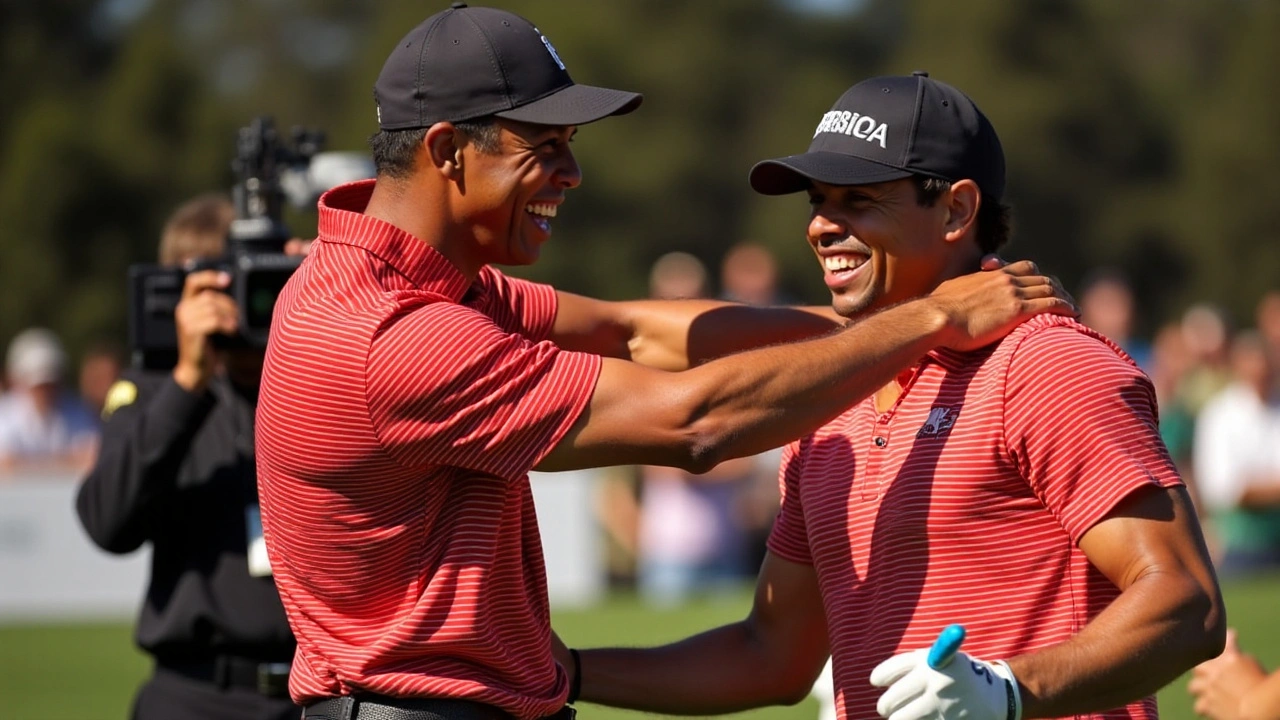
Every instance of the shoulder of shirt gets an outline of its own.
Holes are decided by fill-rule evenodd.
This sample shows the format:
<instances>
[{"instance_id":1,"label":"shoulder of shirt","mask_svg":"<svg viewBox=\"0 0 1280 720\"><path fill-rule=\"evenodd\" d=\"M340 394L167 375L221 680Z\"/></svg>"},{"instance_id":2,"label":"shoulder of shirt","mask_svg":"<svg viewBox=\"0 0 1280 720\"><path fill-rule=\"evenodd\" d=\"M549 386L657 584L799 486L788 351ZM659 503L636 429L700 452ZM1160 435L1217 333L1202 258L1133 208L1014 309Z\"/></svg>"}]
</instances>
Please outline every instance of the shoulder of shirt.
<instances>
[{"instance_id":1,"label":"shoulder of shirt","mask_svg":"<svg viewBox=\"0 0 1280 720\"><path fill-rule=\"evenodd\" d=\"M1135 361L1110 339L1072 318L1047 314L1043 314L1031 318L1015 328L999 343L992 358L1003 357L1004 362L1009 362L1015 354L1056 354L1065 349L1077 348L1082 351L1097 351L1105 347L1117 361L1134 369L1139 369Z\"/></svg>"}]
</instances>

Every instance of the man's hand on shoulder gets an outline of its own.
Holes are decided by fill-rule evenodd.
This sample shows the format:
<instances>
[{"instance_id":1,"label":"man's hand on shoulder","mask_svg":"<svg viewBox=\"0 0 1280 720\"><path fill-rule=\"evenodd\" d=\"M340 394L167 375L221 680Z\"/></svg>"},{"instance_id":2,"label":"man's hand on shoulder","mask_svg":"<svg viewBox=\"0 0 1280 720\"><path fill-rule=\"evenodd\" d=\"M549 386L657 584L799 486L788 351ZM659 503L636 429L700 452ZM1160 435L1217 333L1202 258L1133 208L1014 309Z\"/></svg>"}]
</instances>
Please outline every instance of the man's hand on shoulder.
<instances>
[{"instance_id":1,"label":"man's hand on shoulder","mask_svg":"<svg viewBox=\"0 0 1280 720\"><path fill-rule=\"evenodd\" d=\"M1021 261L1005 265L997 259L984 259L984 270L952 279L943 283L924 299L944 315L947 331L942 345L959 350L970 350L985 346L1001 338L1020 323L1037 314L1048 313L1070 316L1079 315L1071 298L1054 278L1041 274L1034 262Z\"/></svg>"}]
</instances>

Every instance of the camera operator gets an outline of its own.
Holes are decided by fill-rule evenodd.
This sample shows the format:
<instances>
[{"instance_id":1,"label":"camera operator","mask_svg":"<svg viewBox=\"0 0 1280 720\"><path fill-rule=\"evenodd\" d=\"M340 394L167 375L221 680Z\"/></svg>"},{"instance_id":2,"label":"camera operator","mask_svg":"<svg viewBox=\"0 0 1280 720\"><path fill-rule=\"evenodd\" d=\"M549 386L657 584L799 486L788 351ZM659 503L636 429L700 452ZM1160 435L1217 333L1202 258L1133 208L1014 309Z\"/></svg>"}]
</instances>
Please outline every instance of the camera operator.
<instances>
[{"instance_id":1,"label":"camera operator","mask_svg":"<svg viewBox=\"0 0 1280 720\"><path fill-rule=\"evenodd\" d=\"M254 452L254 417L264 350L249 343L216 343L217 335L236 336L242 320L236 303L226 292L232 278L225 270L209 269L187 273L174 315L178 358L171 371L128 370L107 395L101 455L78 492L77 512L92 541L110 553L130 553L149 541L152 547L151 576L136 629L136 643L155 659L154 672L135 697L133 719L297 719L300 710L287 696L288 672L296 647L267 563L258 513ZM159 259L164 266L182 266L223 256L235 211L227 198L208 194L189 201L173 213L163 230ZM285 248L300 254L305 247L294 241Z\"/></svg>"}]
</instances>

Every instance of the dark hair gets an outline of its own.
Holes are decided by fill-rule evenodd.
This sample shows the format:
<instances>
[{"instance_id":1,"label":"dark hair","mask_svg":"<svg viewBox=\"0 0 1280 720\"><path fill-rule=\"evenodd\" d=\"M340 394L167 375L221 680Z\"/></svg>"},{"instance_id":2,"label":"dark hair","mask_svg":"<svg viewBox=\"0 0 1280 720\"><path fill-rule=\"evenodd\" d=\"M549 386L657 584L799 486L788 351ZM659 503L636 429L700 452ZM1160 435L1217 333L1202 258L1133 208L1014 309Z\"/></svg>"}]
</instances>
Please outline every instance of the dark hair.
<instances>
[{"instance_id":1,"label":"dark hair","mask_svg":"<svg viewBox=\"0 0 1280 720\"><path fill-rule=\"evenodd\" d=\"M417 147L422 143L428 128L413 128L404 130L381 130L368 139L378 176L405 178L413 171ZM467 141L473 144L479 152L488 154L498 151L499 129L492 116L452 123L454 127L466 137Z\"/></svg>"},{"instance_id":2,"label":"dark hair","mask_svg":"<svg viewBox=\"0 0 1280 720\"><path fill-rule=\"evenodd\" d=\"M499 128L493 116L487 116L453 123L456 129L462 132L469 142L473 144L478 152L485 154L493 154L499 150Z\"/></svg>"},{"instance_id":3,"label":"dark hair","mask_svg":"<svg viewBox=\"0 0 1280 720\"><path fill-rule=\"evenodd\" d=\"M377 175L395 178L403 178L408 176L414 168L416 151L425 136L427 128L415 128L404 130L381 130L369 138L369 144Z\"/></svg>"},{"instance_id":4,"label":"dark hair","mask_svg":"<svg viewBox=\"0 0 1280 720\"><path fill-rule=\"evenodd\" d=\"M173 211L166 221L162 231L158 254L160 264L168 266L180 266L189 261L216 258L224 253L228 233L236 214L234 206L229 198L219 193L208 193L191 198Z\"/></svg>"},{"instance_id":5,"label":"dark hair","mask_svg":"<svg viewBox=\"0 0 1280 720\"><path fill-rule=\"evenodd\" d=\"M994 253L1009 242L1011 234L1011 207L988 195L983 193L976 221L976 239L980 249L985 254ZM920 175L913 175L912 179L915 185L918 204L925 207L932 206L944 192L950 189L951 182L942 179Z\"/></svg>"}]
</instances>

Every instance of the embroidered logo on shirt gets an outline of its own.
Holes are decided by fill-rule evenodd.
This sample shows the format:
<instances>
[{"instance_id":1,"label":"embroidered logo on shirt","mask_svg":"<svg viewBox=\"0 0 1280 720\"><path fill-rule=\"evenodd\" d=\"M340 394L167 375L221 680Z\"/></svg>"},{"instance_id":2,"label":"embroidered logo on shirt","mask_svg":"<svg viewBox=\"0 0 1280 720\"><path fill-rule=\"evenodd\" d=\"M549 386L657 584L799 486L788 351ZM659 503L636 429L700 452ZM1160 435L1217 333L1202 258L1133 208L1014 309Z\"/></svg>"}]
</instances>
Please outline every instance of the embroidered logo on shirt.
<instances>
[{"instance_id":1,"label":"embroidered logo on shirt","mask_svg":"<svg viewBox=\"0 0 1280 720\"><path fill-rule=\"evenodd\" d=\"M955 422L958 412L956 408L941 406L933 406L930 411L929 415L917 434L916 438L935 437L940 437L948 434Z\"/></svg>"}]
</instances>

